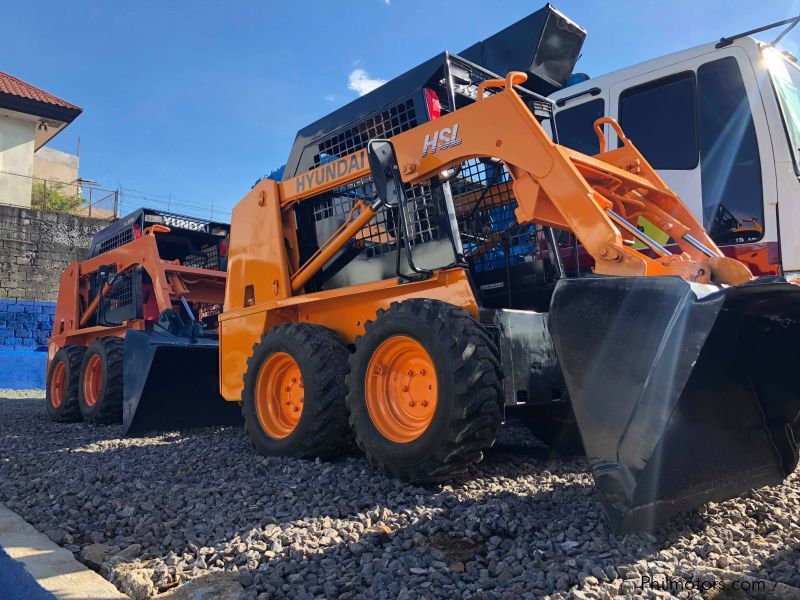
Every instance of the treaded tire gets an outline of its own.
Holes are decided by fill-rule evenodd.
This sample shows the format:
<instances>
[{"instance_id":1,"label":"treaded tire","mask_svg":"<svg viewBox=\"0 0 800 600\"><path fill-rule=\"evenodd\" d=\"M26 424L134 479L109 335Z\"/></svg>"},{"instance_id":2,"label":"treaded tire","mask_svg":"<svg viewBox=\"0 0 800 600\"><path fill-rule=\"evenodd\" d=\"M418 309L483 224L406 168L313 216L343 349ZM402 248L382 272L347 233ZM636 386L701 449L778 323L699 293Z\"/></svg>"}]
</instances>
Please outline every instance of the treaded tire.
<instances>
[{"instance_id":1,"label":"treaded tire","mask_svg":"<svg viewBox=\"0 0 800 600\"><path fill-rule=\"evenodd\" d=\"M391 304L388 310L378 310L377 320L365 322L365 334L354 341L356 349L350 360L348 407L350 411L350 422L358 445L373 466L394 477L413 482L431 482L444 480L463 471L483 459L483 450L494 445L497 429L503 421L502 373L496 347L487 331L464 310L444 302L428 299L413 299ZM372 357L378 347L391 336L413 337L427 351L436 371L438 398L435 411L429 425L420 436L410 442L398 443L384 436L378 429L370 416L365 397L365 377Z\"/></svg>"},{"instance_id":2,"label":"treaded tire","mask_svg":"<svg viewBox=\"0 0 800 600\"><path fill-rule=\"evenodd\" d=\"M92 423L102 424L121 423L123 411L123 371L124 339L109 336L98 339L89 346L84 355L80 371L79 394L79 403L80 411L85 421ZM87 363L96 355L100 360L101 372L101 384L98 396L94 405L89 405L86 400L84 392L84 387Z\"/></svg>"},{"instance_id":3,"label":"treaded tire","mask_svg":"<svg viewBox=\"0 0 800 600\"><path fill-rule=\"evenodd\" d=\"M257 452L265 456L287 456L299 458L331 458L341 454L346 450L352 437L349 431L345 401L349 351L335 331L318 325L291 323L272 328L253 348L244 377L243 402L242 409L246 430ZM286 353L293 358L300 370L304 387L303 409L295 428L285 438L272 437L264 429L259 420L256 405L256 386L260 370L266 359L276 353Z\"/></svg>"},{"instance_id":4,"label":"treaded tire","mask_svg":"<svg viewBox=\"0 0 800 600\"><path fill-rule=\"evenodd\" d=\"M78 393L81 365L85 350L84 346L74 345L68 345L57 351L50 363L50 368L48 372L45 404L48 415L51 420L59 422L75 422L83 420L81 414L78 402ZM56 407L52 401L51 388L54 369L59 362L64 364L64 387L60 405Z\"/></svg>"},{"instance_id":5,"label":"treaded tire","mask_svg":"<svg viewBox=\"0 0 800 600\"><path fill-rule=\"evenodd\" d=\"M537 439L547 445L555 455L568 456L586 454L584 449L575 417L571 407L568 402L559 402L551 405L544 405L527 407L518 414L519 419L524 423Z\"/></svg>"}]
</instances>

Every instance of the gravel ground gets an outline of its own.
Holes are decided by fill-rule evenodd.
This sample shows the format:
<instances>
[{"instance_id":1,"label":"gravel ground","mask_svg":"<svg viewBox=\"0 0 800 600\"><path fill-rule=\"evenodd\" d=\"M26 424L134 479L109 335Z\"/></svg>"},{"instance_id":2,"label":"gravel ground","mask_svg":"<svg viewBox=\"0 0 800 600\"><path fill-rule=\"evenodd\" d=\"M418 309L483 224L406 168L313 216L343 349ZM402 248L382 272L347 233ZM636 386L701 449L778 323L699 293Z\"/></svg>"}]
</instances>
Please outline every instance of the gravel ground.
<instances>
[{"instance_id":1,"label":"gravel ground","mask_svg":"<svg viewBox=\"0 0 800 600\"><path fill-rule=\"evenodd\" d=\"M614 537L606 527L584 459L552 459L522 427L505 426L497 447L466 477L445 486L418 487L383 477L357 455L332 463L258 457L239 428L215 428L122 440L118 427L50 423L37 394L0 391L0 500L136 599L167 591L167 597L188 597L204 585L216 587L213 597L244 598L374 598L456 597L473 598L557 597L604 598L621 594L649 597L668 597L667 584L675 596L694 597L703 586L707 597L800 597L800 481L795 473L784 485L758 490L736 500L707 505L701 512L674 519L653 533Z\"/></svg>"}]
</instances>

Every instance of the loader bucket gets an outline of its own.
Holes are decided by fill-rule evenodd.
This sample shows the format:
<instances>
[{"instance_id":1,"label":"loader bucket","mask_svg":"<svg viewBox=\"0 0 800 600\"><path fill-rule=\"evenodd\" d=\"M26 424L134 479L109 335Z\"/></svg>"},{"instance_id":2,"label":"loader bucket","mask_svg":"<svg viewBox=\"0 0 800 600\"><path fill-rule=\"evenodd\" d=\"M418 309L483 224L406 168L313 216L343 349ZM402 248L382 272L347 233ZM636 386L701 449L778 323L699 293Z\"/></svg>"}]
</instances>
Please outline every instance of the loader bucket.
<instances>
[{"instance_id":1,"label":"loader bucket","mask_svg":"<svg viewBox=\"0 0 800 600\"><path fill-rule=\"evenodd\" d=\"M126 333L124 351L123 434L139 434L150 431L221 425L237 425L242 423L241 411L237 403L225 401L219 394L218 365L218 343L216 339L200 338L195 340L166 334L130 330Z\"/></svg>"},{"instance_id":2,"label":"loader bucket","mask_svg":"<svg viewBox=\"0 0 800 600\"><path fill-rule=\"evenodd\" d=\"M721 288L689 283L674 277L594 277L560 281L555 290L550 308L550 329L599 495L615 533L649 529L670 516L708 502L725 500L757 487L780 483L797 466L800 401L800 378L795 375L800 337L800 287L770 276L737 287Z\"/></svg>"}]
</instances>

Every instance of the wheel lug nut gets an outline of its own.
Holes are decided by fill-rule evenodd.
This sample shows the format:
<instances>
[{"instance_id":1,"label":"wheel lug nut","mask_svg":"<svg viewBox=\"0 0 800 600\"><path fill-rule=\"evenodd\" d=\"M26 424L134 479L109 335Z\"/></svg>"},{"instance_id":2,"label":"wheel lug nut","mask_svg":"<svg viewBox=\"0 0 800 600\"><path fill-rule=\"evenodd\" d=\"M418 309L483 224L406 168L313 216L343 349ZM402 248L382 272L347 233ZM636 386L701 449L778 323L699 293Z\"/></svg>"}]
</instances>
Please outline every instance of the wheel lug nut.
<instances>
[{"instance_id":1,"label":"wheel lug nut","mask_svg":"<svg viewBox=\"0 0 800 600\"><path fill-rule=\"evenodd\" d=\"M415 408L416 403L414 401L410 401L409 403L408 401L408 406L413 408L414 406Z\"/></svg>"},{"instance_id":2,"label":"wheel lug nut","mask_svg":"<svg viewBox=\"0 0 800 600\"><path fill-rule=\"evenodd\" d=\"M421 401L421 405L422 407L426 407L428 406L428 402L426 401Z\"/></svg>"},{"instance_id":3,"label":"wheel lug nut","mask_svg":"<svg viewBox=\"0 0 800 600\"><path fill-rule=\"evenodd\" d=\"M412 370L408 370L407 374L410 378L411 377L414 375L414 371Z\"/></svg>"},{"instance_id":4,"label":"wheel lug nut","mask_svg":"<svg viewBox=\"0 0 800 600\"><path fill-rule=\"evenodd\" d=\"M409 391L409 387L407 385L403 385L401 389L402 389L403 392L407 392Z\"/></svg>"},{"instance_id":5,"label":"wheel lug nut","mask_svg":"<svg viewBox=\"0 0 800 600\"><path fill-rule=\"evenodd\" d=\"M418 373L420 374L418 375L425 375L426 372L425 369L420 369Z\"/></svg>"}]
</instances>

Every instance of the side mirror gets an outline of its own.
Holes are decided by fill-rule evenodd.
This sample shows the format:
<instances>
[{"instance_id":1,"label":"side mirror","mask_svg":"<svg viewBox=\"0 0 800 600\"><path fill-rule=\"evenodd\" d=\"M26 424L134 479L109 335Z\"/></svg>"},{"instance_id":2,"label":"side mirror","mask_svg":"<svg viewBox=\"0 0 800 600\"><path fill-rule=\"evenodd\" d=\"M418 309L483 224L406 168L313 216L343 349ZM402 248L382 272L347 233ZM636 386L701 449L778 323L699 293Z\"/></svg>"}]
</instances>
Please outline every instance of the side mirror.
<instances>
[{"instance_id":1,"label":"side mirror","mask_svg":"<svg viewBox=\"0 0 800 600\"><path fill-rule=\"evenodd\" d=\"M396 157L392 143L388 140L382 139L373 139L368 142L367 150L369 164L373 181L379 198L385 205L393 207L401 203L403 189Z\"/></svg>"}]
</instances>

